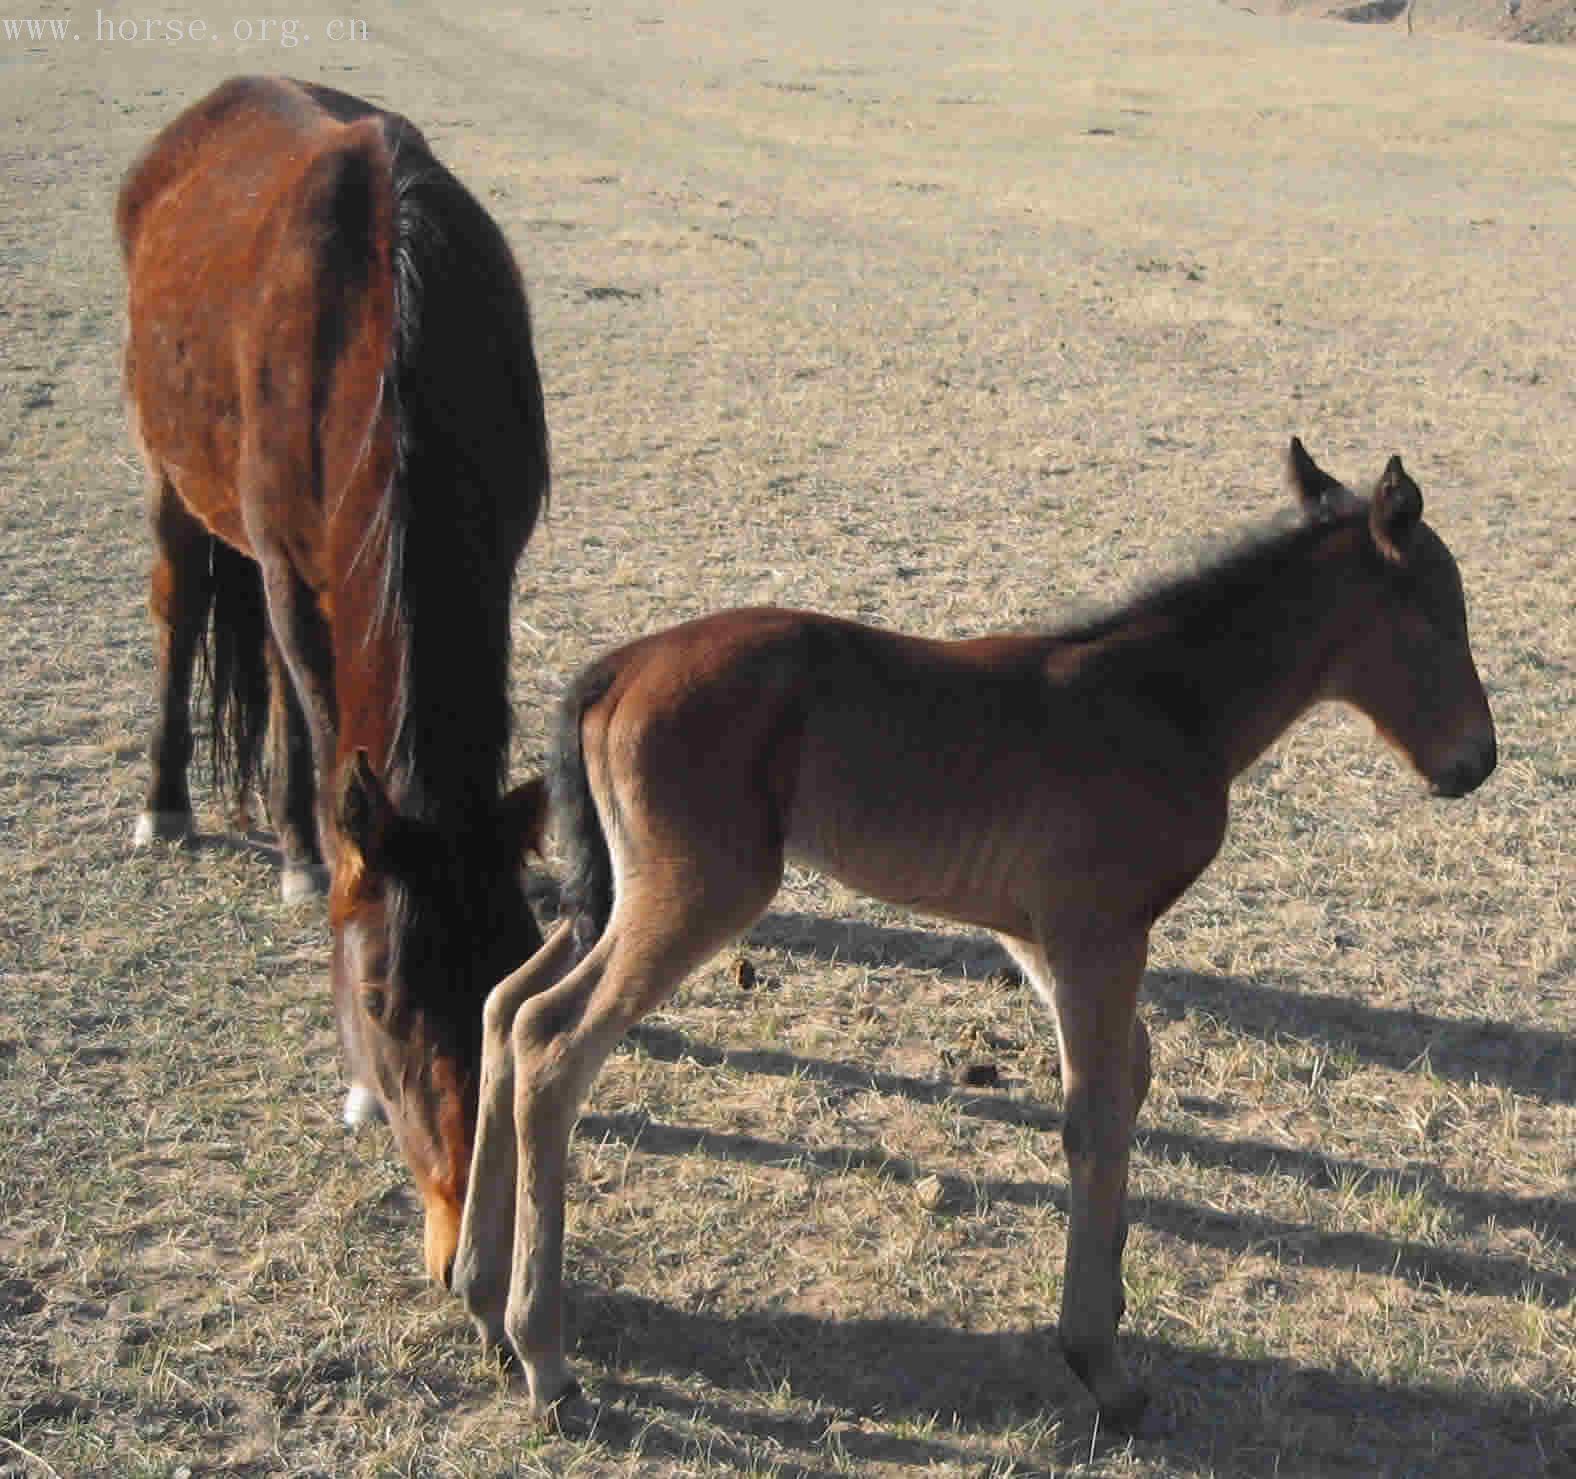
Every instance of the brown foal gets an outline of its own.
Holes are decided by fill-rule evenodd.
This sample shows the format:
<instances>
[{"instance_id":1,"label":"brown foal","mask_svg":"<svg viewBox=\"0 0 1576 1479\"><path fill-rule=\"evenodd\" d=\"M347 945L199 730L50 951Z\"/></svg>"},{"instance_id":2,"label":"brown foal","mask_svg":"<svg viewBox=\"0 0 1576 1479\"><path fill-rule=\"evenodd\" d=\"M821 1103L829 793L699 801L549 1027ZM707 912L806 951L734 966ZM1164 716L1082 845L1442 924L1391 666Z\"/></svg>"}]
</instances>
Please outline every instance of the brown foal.
<instances>
[{"instance_id":1,"label":"brown foal","mask_svg":"<svg viewBox=\"0 0 1576 1479\"><path fill-rule=\"evenodd\" d=\"M595 663L571 687L561 712L552 796L571 867L564 922L486 1001L479 1127L453 1280L487 1341L517 1352L539 1411L572 1388L563 1342L561 1275L567 1145L574 1120L596 1073L622 1034L769 906L787 858L800 859L877 898L994 931L1054 1015L1059 1029L1071 1211L1059 1332L1065 1355L1111 1425L1132 1427L1146 1404L1117 1352L1129 1139L1150 1082L1149 1037L1135 1010L1151 927L1212 861L1226 831L1230 783L1303 712L1324 699L1355 704L1443 796L1470 792L1495 768L1495 728L1469 647L1462 587L1451 553L1423 522L1419 488L1393 457L1366 501L1327 477L1293 441L1288 475L1304 516L1296 529L1269 536L1098 621L1050 634L939 642L802 612L758 608L725 612L640 639Z\"/></svg>"}]
</instances>

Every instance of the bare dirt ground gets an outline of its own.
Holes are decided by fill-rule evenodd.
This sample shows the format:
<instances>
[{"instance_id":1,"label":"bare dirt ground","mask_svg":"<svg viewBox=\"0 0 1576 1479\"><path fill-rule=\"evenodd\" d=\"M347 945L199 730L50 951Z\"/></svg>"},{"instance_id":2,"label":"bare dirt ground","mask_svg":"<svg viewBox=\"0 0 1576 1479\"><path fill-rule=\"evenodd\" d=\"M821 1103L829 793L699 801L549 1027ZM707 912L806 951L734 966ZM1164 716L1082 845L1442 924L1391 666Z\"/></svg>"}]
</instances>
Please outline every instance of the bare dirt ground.
<instances>
[{"instance_id":1,"label":"bare dirt ground","mask_svg":"<svg viewBox=\"0 0 1576 1479\"><path fill-rule=\"evenodd\" d=\"M95 13L33 4L81 39L3 42L0 66L0 1202L0 1474L667 1474L1568 1475L1576 1472L1576 995L1570 919L1576 458L1576 53L1249 14L1210 2L904 7L613 0L452 17L427 4L356 8L366 39L330 42L326 16L295 16L302 44L237 40L231 12L207 14L218 41L101 41ZM1159 931L1146 991L1158 1082L1139 1128L1129 1266L1129 1346L1175 1425L1163 1441L1110 1440L1055 1350L1065 1202L1053 1034L988 943L873 906L801 872L743 950L756 980L720 960L612 1060L578 1132L568 1260L576 1357L596 1404L563 1434L530 1428L507 1376L482 1363L461 1308L420 1279L418 1216L386 1136L341 1133L321 915L282 907L265 837L148 854L130 852L150 709L140 477L125 443L117 387L122 287L109 222L118 176L158 125L237 70L315 76L406 110L503 223L531 285L557 458L556 506L521 567L517 623L518 773L538 767L551 696L597 650L638 630L746 600L807 604L938 635L1038 623L1114 596L1280 506L1278 459L1290 432L1354 480L1401 451L1461 562L1504 759L1476 797L1439 804L1352 718L1318 715L1244 779L1227 851ZM958 1067L994 1062L999 1088L959 1088ZM107 20L192 20L153 1Z\"/></svg>"}]
</instances>

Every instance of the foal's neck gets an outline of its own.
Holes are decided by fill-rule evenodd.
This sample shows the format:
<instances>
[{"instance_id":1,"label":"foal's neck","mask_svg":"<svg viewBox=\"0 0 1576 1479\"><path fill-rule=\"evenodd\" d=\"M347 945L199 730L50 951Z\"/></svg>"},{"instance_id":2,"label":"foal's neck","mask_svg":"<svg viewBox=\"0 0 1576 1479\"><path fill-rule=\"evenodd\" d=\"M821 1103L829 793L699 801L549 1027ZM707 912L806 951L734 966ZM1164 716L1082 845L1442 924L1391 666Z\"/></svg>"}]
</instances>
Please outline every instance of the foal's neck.
<instances>
[{"instance_id":1,"label":"foal's neck","mask_svg":"<svg viewBox=\"0 0 1576 1479\"><path fill-rule=\"evenodd\" d=\"M1361 558L1362 527L1355 520L1290 541L1272 541L1259 558L1250 553L1133 609L1127 623L1117 622L1109 634L1117 646L1112 655L1135 683L1171 711L1226 783L1240 775L1312 705L1328 696L1332 667L1372 612L1366 563Z\"/></svg>"},{"instance_id":2,"label":"foal's neck","mask_svg":"<svg viewBox=\"0 0 1576 1479\"><path fill-rule=\"evenodd\" d=\"M1200 633L1202 688L1209 700L1203 711L1212 717L1210 743L1228 779L1234 780L1267 750L1314 704L1337 695L1330 691L1331 671L1372 611L1365 561L1359 558L1360 526L1334 529L1308 548L1306 560L1268 581L1248 600L1232 609L1213 633Z\"/></svg>"}]
</instances>

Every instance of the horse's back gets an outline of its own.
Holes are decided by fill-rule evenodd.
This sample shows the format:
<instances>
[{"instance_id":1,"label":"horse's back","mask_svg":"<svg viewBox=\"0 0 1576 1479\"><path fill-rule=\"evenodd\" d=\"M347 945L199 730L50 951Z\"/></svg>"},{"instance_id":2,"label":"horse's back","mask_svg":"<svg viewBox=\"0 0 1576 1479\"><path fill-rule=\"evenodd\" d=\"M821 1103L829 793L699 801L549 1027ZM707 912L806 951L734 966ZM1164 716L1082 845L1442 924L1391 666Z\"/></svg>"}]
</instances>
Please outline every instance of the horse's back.
<instances>
[{"instance_id":1,"label":"horse's back","mask_svg":"<svg viewBox=\"0 0 1576 1479\"><path fill-rule=\"evenodd\" d=\"M385 126L424 148L424 142L409 121L337 90L275 77L243 76L230 79L183 112L155 136L127 172L118 197L115 217L117 234L129 265L146 212L176 189L187 192L198 185L183 213L194 220L216 195L232 205L253 198L259 182L278 169L283 156L333 127L373 116L385 121ZM245 230L256 208L208 222L209 226Z\"/></svg>"},{"instance_id":2,"label":"horse's back","mask_svg":"<svg viewBox=\"0 0 1576 1479\"><path fill-rule=\"evenodd\" d=\"M128 173L118 204L117 222L129 278L126 386L136 428L148 459L173 480L183 501L216 535L253 554L242 488L250 477L266 501L309 489L320 506L323 486L347 475L365 453L392 347L394 199L387 134L405 122L367 107L354 119L349 108L328 109L307 87L275 79L239 78L225 84L170 123Z\"/></svg>"}]
</instances>

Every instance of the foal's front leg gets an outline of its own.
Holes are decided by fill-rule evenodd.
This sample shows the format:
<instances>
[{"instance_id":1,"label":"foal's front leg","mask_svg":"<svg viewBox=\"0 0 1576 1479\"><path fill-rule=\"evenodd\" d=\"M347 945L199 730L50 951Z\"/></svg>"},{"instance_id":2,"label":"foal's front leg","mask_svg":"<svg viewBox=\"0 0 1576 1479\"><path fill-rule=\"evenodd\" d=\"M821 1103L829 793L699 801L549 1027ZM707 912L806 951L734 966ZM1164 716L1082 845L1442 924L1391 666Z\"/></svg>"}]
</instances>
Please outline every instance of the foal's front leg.
<instances>
[{"instance_id":1,"label":"foal's front leg","mask_svg":"<svg viewBox=\"0 0 1576 1479\"><path fill-rule=\"evenodd\" d=\"M508 1338L525 1371L534 1413L539 1416L578 1388L564 1351L562 1269L569 1140L575 1119L595 1075L625 1029L640 1015L638 990L621 999L616 981L599 1001L598 987L606 983L609 959L615 952L616 919L584 957L555 985L521 1005L511 1030L514 1082L513 1123L518 1161L515 1177L514 1244L505 1318Z\"/></svg>"},{"instance_id":2,"label":"foal's front leg","mask_svg":"<svg viewBox=\"0 0 1576 1479\"><path fill-rule=\"evenodd\" d=\"M1070 1218L1059 1335L1068 1364L1097 1400L1103 1420L1120 1429L1133 1429L1144 1412L1148 1396L1127 1374L1116 1347L1116 1331L1125 1309L1120 1263L1127 1233L1126 1198L1130 1142L1136 1115L1150 1084L1149 1036L1136 1015L1136 1000L1147 953L1145 930L1080 930L1050 935L1041 949L1011 940L1003 941L1056 1012L1060 1040L1065 1106L1063 1137L1069 1172Z\"/></svg>"},{"instance_id":3,"label":"foal's front leg","mask_svg":"<svg viewBox=\"0 0 1576 1479\"><path fill-rule=\"evenodd\" d=\"M508 1349L504 1322L514 1236L518 1156L515 1135L515 1067L511 1037L514 1021L522 1005L532 996L556 983L573 962L574 941L570 921L560 921L534 956L494 988L484 1005L482 1051L477 1126L457 1249L450 1276L450 1286L464 1301L488 1350Z\"/></svg>"}]
</instances>

